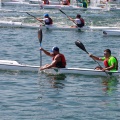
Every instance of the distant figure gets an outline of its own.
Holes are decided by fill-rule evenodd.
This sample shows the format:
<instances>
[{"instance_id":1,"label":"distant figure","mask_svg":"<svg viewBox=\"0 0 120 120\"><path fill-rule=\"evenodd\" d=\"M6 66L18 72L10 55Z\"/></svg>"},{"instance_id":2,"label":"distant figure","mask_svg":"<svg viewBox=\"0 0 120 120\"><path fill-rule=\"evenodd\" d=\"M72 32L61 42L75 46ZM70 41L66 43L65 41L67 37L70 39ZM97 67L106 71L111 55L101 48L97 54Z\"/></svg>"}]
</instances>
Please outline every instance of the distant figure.
<instances>
[{"instance_id":1,"label":"distant figure","mask_svg":"<svg viewBox=\"0 0 120 120\"><path fill-rule=\"evenodd\" d=\"M59 52L59 48L55 46L56 47L53 47L51 52L53 53L51 53L42 48L39 49L41 50L48 56L52 57L52 62L49 64L47 64L41 67L40 70L48 69L54 67L61 68L65 68L66 66L66 60L64 55Z\"/></svg>"},{"instance_id":2,"label":"distant figure","mask_svg":"<svg viewBox=\"0 0 120 120\"><path fill-rule=\"evenodd\" d=\"M83 7L86 8L88 7L88 4L86 0L83 0Z\"/></svg>"},{"instance_id":3,"label":"distant figure","mask_svg":"<svg viewBox=\"0 0 120 120\"><path fill-rule=\"evenodd\" d=\"M53 20L49 17L49 14L45 14L44 17L44 19L42 19L38 18L38 19L40 22L43 21L45 22L45 25L52 25L53 24Z\"/></svg>"},{"instance_id":4,"label":"distant figure","mask_svg":"<svg viewBox=\"0 0 120 120\"><path fill-rule=\"evenodd\" d=\"M43 0L43 4L49 4L49 0Z\"/></svg>"},{"instance_id":5,"label":"distant figure","mask_svg":"<svg viewBox=\"0 0 120 120\"><path fill-rule=\"evenodd\" d=\"M83 4L81 5L85 8L89 7L88 6L88 1L86 0L76 0L77 4L78 2Z\"/></svg>"},{"instance_id":6,"label":"distant figure","mask_svg":"<svg viewBox=\"0 0 120 120\"><path fill-rule=\"evenodd\" d=\"M85 22L83 18L82 19L80 14L77 14L76 19L69 18L72 19L70 20L75 22L77 26L71 26L74 27L83 27L85 24Z\"/></svg>"},{"instance_id":7,"label":"distant figure","mask_svg":"<svg viewBox=\"0 0 120 120\"><path fill-rule=\"evenodd\" d=\"M104 57L100 58L90 54L88 55L91 57L95 60L102 61L104 62L104 66L106 67L103 68L99 66L98 66L94 69L105 71L105 70L112 71L117 71L118 69L118 62L117 58L111 55L111 50L110 49L106 49L105 51L104 49Z\"/></svg>"},{"instance_id":8,"label":"distant figure","mask_svg":"<svg viewBox=\"0 0 120 120\"><path fill-rule=\"evenodd\" d=\"M70 4L70 0L62 0L62 5L69 5Z\"/></svg>"}]
</instances>

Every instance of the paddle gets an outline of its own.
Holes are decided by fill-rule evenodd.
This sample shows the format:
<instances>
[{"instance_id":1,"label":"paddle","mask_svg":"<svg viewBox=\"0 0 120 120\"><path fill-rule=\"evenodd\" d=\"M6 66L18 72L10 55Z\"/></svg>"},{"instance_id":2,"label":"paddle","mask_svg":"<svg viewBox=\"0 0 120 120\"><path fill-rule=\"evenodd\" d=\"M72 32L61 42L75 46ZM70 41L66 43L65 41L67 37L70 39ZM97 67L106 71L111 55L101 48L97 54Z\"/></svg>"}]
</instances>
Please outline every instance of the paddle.
<instances>
[{"instance_id":1,"label":"paddle","mask_svg":"<svg viewBox=\"0 0 120 120\"><path fill-rule=\"evenodd\" d=\"M40 21L44 26L45 24L36 17L27 12L26 11L27 14L33 17L37 20Z\"/></svg>"},{"instance_id":2,"label":"paddle","mask_svg":"<svg viewBox=\"0 0 120 120\"><path fill-rule=\"evenodd\" d=\"M60 9L59 8L60 12L61 12L66 15L69 19L77 25L75 21L70 19L73 19L70 17L64 12Z\"/></svg>"},{"instance_id":3,"label":"paddle","mask_svg":"<svg viewBox=\"0 0 120 120\"><path fill-rule=\"evenodd\" d=\"M77 40L78 41L75 41L76 46L83 50L84 51L88 54L89 54L82 42L81 42ZM101 66L96 60L92 58L97 64L101 67ZM108 73L106 71L105 73L108 75Z\"/></svg>"},{"instance_id":4,"label":"paddle","mask_svg":"<svg viewBox=\"0 0 120 120\"><path fill-rule=\"evenodd\" d=\"M40 28L38 31L38 37L40 45L41 48L42 40L42 35L43 37L42 33L42 29ZM40 68L42 65L42 51L40 49Z\"/></svg>"}]
</instances>

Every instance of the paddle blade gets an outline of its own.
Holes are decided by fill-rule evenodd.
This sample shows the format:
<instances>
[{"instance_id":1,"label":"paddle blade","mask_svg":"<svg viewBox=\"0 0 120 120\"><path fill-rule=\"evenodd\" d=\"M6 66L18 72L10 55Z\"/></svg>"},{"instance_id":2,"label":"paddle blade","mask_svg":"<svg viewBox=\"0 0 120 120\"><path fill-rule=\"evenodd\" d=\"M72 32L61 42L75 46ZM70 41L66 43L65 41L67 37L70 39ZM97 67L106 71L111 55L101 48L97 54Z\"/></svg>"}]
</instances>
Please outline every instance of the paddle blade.
<instances>
[{"instance_id":1,"label":"paddle blade","mask_svg":"<svg viewBox=\"0 0 120 120\"><path fill-rule=\"evenodd\" d=\"M38 38L41 45L42 42L42 29L39 29L38 32Z\"/></svg>"},{"instance_id":2,"label":"paddle blade","mask_svg":"<svg viewBox=\"0 0 120 120\"><path fill-rule=\"evenodd\" d=\"M83 50L84 51L88 54L89 54L85 48L82 42L81 42L77 40L78 41L75 41L76 46Z\"/></svg>"}]
</instances>

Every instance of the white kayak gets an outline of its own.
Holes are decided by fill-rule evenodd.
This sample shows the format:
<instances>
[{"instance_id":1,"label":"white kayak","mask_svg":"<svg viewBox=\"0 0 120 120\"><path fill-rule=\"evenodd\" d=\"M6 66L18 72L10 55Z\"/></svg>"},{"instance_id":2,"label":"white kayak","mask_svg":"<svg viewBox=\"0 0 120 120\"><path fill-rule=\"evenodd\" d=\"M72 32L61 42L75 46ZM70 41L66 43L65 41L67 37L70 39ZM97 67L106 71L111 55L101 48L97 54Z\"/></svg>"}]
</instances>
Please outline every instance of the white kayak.
<instances>
[{"instance_id":1,"label":"white kayak","mask_svg":"<svg viewBox=\"0 0 120 120\"><path fill-rule=\"evenodd\" d=\"M104 36L120 36L120 29L115 30L117 29L113 30L104 30L103 33Z\"/></svg>"},{"instance_id":2,"label":"white kayak","mask_svg":"<svg viewBox=\"0 0 120 120\"><path fill-rule=\"evenodd\" d=\"M29 0L29 3L32 4L44 4L43 0ZM49 5L62 5L62 1L61 1L57 0L59 1L54 2L56 1L49 1ZM79 6L81 6L82 8L83 4L84 3L74 3L74 5Z\"/></svg>"},{"instance_id":3,"label":"white kayak","mask_svg":"<svg viewBox=\"0 0 120 120\"><path fill-rule=\"evenodd\" d=\"M0 70L6 70L19 71L29 71L38 72L40 67L39 66L35 66L23 64L18 63L17 61L7 60L0 60Z\"/></svg>"},{"instance_id":4,"label":"white kayak","mask_svg":"<svg viewBox=\"0 0 120 120\"><path fill-rule=\"evenodd\" d=\"M45 30L83 30L81 31L88 30L99 30L114 29L120 29L120 28L116 27L112 27L106 26L108 27L100 26L85 26L81 28L77 27L79 28L68 26L62 26L58 25L60 26L56 25L45 25L47 26L42 26L42 29ZM26 23L28 24L20 22L5 21L0 21L0 27L4 27L17 28L26 28L37 29L41 26L40 25L34 24L30 24Z\"/></svg>"},{"instance_id":5,"label":"white kayak","mask_svg":"<svg viewBox=\"0 0 120 120\"><path fill-rule=\"evenodd\" d=\"M90 6L88 8L80 7L82 6L72 5L53 5L39 4L31 4L28 2L2 2L0 3L4 6L15 6L13 5L17 6L15 5L19 6L23 6L21 7L26 6L30 7L28 6L33 7L40 7L42 9L56 9L71 10L102 10L106 11L111 10L113 11L114 9L114 11L119 10L120 10L120 8L115 7L111 8L106 7L102 8L104 7Z\"/></svg>"},{"instance_id":6,"label":"white kayak","mask_svg":"<svg viewBox=\"0 0 120 120\"><path fill-rule=\"evenodd\" d=\"M39 6L41 5L37 4L30 4L29 2L17 1L15 2L1 2L1 5L4 6L36 6L34 7Z\"/></svg>"},{"instance_id":7,"label":"white kayak","mask_svg":"<svg viewBox=\"0 0 120 120\"><path fill-rule=\"evenodd\" d=\"M83 75L98 76L119 76L120 74L120 72L116 71L117 72L108 72L106 73L100 70L89 69L85 68L50 68L52 69L47 69L40 71L45 73L48 74L56 75L63 74L76 74ZM38 72L39 70L39 66L35 66L23 64L18 63L17 61L7 60L0 60L0 70L15 71L23 71L34 72Z\"/></svg>"},{"instance_id":8,"label":"white kayak","mask_svg":"<svg viewBox=\"0 0 120 120\"><path fill-rule=\"evenodd\" d=\"M47 69L43 70L44 73L53 75L66 74L74 74L83 75L98 76L120 76L120 72L116 71L117 72L110 72L112 71L106 72L99 70L97 70L85 68L53 68L51 69Z\"/></svg>"},{"instance_id":9,"label":"white kayak","mask_svg":"<svg viewBox=\"0 0 120 120\"><path fill-rule=\"evenodd\" d=\"M41 0L29 0L29 3L32 4L43 4L43 1ZM59 5L63 3L60 1L61 2L57 1L58 2L53 1L49 1L49 5Z\"/></svg>"}]
</instances>

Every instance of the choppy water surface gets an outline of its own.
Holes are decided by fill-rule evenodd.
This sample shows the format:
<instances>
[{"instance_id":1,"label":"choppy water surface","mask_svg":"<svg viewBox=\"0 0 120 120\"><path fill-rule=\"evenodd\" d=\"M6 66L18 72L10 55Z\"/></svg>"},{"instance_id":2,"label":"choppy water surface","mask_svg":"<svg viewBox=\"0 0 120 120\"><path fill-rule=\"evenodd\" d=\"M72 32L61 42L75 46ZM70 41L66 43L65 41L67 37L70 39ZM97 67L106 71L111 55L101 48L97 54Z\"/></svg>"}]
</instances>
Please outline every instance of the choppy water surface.
<instances>
[{"instance_id":1,"label":"choppy water surface","mask_svg":"<svg viewBox=\"0 0 120 120\"><path fill-rule=\"evenodd\" d=\"M119 84L120 78L113 78L86 76L74 75L56 76L52 76L40 73L18 72L0 71L0 112L1 120L17 120L21 119L38 120L42 119L47 120L60 120L64 119L69 120L94 120L99 119L108 120L118 120L120 117L119 113L120 109L120 82ZM74 42L77 40L81 40L89 52L102 57L104 49L109 48L111 49L113 55L117 57L120 62L120 51L119 47L120 43L120 37L106 37L102 36L102 31L87 31L83 32L73 31L57 31L43 31L43 38L42 45L45 49L50 50L53 46L57 45L60 49L61 53L65 54L67 61L67 67L78 67L93 68L97 65L86 53L75 46ZM24 63L32 65L39 65L40 54L39 51L39 42L37 36L37 29L4 28L0 28L0 51L1 59L11 60L15 60ZM87 25L91 25L91 21L93 25L119 26L120 16L120 12L89 11L71 11L67 12L66 13L73 17L79 12L80 12L85 19ZM24 13L0 13L1 20L6 19L10 20L26 22L37 22L32 18ZM58 11L54 10L42 10L41 12L31 13L42 17L43 13L49 12L51 16L53 16L55 23L72 25L72 23L62 14ZM42 54L42 64L50 63L52 59ZM9 9L13 9L10 6ZM27 10L24 7L23 10ZM110 18L114 17L114 19Z\"/></svg>"}]
</instances>

